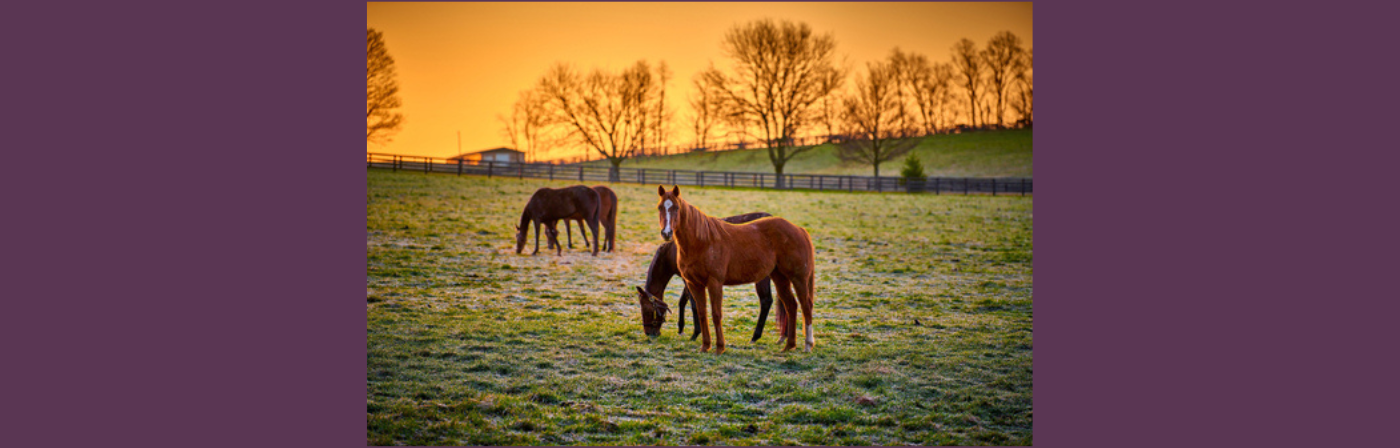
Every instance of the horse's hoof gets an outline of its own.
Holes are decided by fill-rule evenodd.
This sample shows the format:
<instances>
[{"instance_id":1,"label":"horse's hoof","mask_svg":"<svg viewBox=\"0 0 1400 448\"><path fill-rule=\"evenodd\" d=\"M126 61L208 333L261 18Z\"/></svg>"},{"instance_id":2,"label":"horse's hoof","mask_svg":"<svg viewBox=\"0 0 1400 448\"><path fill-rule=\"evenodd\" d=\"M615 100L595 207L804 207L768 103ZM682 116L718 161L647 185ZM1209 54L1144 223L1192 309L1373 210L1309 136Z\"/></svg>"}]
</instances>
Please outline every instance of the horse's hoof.
<instances>
[{"instance_id":1,"label":"horse's hoof","mask_svg":"<svg viewBox=\"0 0 1400 448\"><path fill-rule=\"evenodd\" d=\"M726 349L726 348L722 346L718 346L715 350L715 354L718 355L723 353Z\"/></svg>"},{"instance_id":2,"label":"horse's hoof","mask_svg":"<svg viewBox=\"0 0 1400 448\"><path fill-rule=\"evenodd\" d=\"M709 351L710 348L707 346L702 346L700 350L701 353L705 353Z\"/></svg>"}]
</instances>

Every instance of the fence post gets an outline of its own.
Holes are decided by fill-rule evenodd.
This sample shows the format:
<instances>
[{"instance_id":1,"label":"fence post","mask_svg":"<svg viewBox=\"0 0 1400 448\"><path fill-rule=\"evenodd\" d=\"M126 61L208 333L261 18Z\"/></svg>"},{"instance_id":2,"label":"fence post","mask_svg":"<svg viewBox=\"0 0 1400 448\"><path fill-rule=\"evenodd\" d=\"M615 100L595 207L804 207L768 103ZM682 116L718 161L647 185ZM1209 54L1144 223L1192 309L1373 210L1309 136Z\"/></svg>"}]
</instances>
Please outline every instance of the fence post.
<instances>
[{"instance_id":1,"label":"fence post","mask_svg":"<svg viewBox=\"0 0 1400 448\"><path fill-rule=\"evenodd\" d=\"M584 181L584 167L581 163L579 166L579 181L582 182Z\"/></svg>"},{"instance_id":2,"label":"fence post","mask_svg":"<svg viewBox=\"0 0 1400 448\"><path fill-rule=\"evenodd\" d=\"M699 186L704 186L704 182L703 173L702 171L698 171L697 170L696 175L697 182Z\"/></svg>"},{"instance_id":3,"label":"fence post","mask_svg":"<svg viewBox=\"0 0 1400 448\"><path fill-rule=\"evenodd\" d=\"M940 182L941 178L935 176L934 180L935 190L935 194L938 195L940 194Z\"/></svg>"},{"instance_id":4,"label":"fence post","mask_svg":"<svg viewBox=\"0 0 1400 448\"><path fill-rule=\"evenodd\" d=\"M1026 180L1027 179L1024 178L1020 179L1021 192L1021 196L1024 196L1026 192Z\"/></svg>"},{"instance_id":5,"label":"fence post","mask_svg":"<svg viewBox=\"0 0 1400 448\"><path fill-rule=\"evenodd\" d=\"M550 181L554 181L554 165L551 163L549 166L549 177Z\"/></svg>"},{"instance_id":6,"label":"fence post","mask_svg":"<svg viewBox=\"0 0 1400 448\"><path fill-rule=\"evenodd\" d=\"M492 175L493 173L494 162L490 161L486 161L488 168L487 173L489 179Z\"/></svg>"},{"instance_id":7,"label":"fence post","mask_svg":"<svg viewBox=\"0 0 1400 448\"><path fill-rule=\"evenodd\" d=\"M462 159L457 159L457 175L460 176L462 172Z\"/></svg>"},{"instance_id":8,"label":"fence post","mask_svg":"<svg viewBox=\"0 0 1400 448\"><path fill-rule=\"evenodd\" d=\"M518 168L518 177L523 179L524 163L519 163L521 164L517 164Z\"/></svg>"},{"instance_id":9,"label":"fence post","mask_svg":"<svg viewBox=\"0 0 1400 448\"><path fill-rule=\"evenodd\" d=\"M430 172L432 166L432 162L431 158L427 158L426 160L425 169L425 173Z\"/></svg>"}]
</instances>

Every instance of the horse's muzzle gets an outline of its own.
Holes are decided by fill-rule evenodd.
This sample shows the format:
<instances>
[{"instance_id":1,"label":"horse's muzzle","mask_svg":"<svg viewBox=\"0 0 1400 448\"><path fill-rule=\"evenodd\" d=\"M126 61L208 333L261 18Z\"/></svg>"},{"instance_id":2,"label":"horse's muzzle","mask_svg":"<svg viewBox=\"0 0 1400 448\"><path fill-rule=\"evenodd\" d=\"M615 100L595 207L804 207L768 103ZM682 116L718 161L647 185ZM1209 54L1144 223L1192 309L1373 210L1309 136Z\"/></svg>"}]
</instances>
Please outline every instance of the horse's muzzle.
<instances>
[{"instance_id":1,"label":"horse's muzzle","mask_svg":"<svg viewBox=\"0 0 1400 448\"><path fill-rule=\"evenodd\" d=\"M671 233L666 232L662 231L664 232L661 232L661 236L662 236L664 241L668 242L671 241L672 235Z\"/></svg>"}]
</instances>

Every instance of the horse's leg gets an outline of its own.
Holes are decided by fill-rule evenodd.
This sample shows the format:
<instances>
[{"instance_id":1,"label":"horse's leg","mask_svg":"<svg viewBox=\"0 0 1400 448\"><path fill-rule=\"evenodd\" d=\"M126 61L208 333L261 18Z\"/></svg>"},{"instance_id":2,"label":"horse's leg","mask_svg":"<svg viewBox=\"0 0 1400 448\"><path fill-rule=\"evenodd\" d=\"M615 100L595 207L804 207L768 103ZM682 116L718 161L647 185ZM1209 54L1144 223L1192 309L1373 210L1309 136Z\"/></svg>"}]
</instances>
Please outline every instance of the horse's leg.
<instances>
[{"instance_id":1,"label":"horse's leg","mask_svg":"<svg viewBox=\"0 0 1400 448\"><path fill-rule=\"evenodd\" d=\"M755 342L760 339L772 302L771 280L766 278L756 283L756 292L760 301L760 312L751 342Z\"/></svg>"},{"instance_id":2,"label":"horse's leg","mask_svg":"<svg viewBox=\"0 0 1400 448\"><path fill-rule=\"evenodd\" d=\"M534 252L531 254L534 255L539 252L539 243L541 223L538 221L534 221L536 239L535 240L535 245Z\"/></svg>"},{"instance_id":3,"label":"horse's leg","mask_svg":"<svg viewBox=\"0 0 1400 448\"><path fill-rule=\"evenodd\" d=\"M690 297L690 304L693 316L693 331L690 340L695 340L700 334L701 328L702 326L698 317L702 314L696 309L696 300L692 294ZM685 293L688 294L688 288Z\"/></svg>"},{"instance_id":4,"label":"horse's leg","mask_svg":"<svg viewBox=\"0 0 1400 448\"><path fill-rule=\"evenodd\" d=\"M785 340L786 330L789 326L785 310L787 309L781 300L776 302L777 308L777 313L778 319L777 323L780 335L779 344L780 346Z\"/></svg>"},{"instance_id":5,"label":"horse's leg","mask_svg":"<svg viewBox=\"0 0 1400 448\"><path fill-rule=\"evenodd\" d=\"M690 301L690 295L688 289L683 291L679 299L677 311L678 315L678 335L683 334L685 308L688 301Z\"/></svg>"},{"instance_id":6,"label":"horse's leg","mask_svg":"<svg viewBox=\"0 0 1400 448\"><path fill-rule=\"evenodd\" d=\"M777 290L780 301L781 311L784 316L782 335L779 342L784 342L782 351L788 351L794 349L796 346L795 326L789 324L795 319L795 311L797 308L797 301L793 294L791 287L791 283L786 277L775 271L771 277Z\"/></svg>"},{"instance_id":7,"label":"horse's leg","mask_svg":"<svg viewBox=\"0 0 1400 448\"><path fill-rule=\"evenodd\" d=\"M599 229L599 223L597 219L591 219L588 223L592 232L593 236L593 240L592 255L596 257L599 249L599 241L598 237Z\"/></svg>"},{"instance_id":8,"label":"horse's leg","mask_svg":"<svg viewBox=\"0 0 1400 448\"><path fill-rule=\"evenodd\" d=\"M687 290L692 291L692 300L696 307L695 314L698 318L697 326L701 329L702 341L700 352L708 352L710 347L711 338L708 324L708 320L705 314L706 310L706 290L704 285L687 283Z\"/></svg>"},{"instance_id":9,"label":"horse's leg","mask_svg":"<svg viewBox=\"0 0 1400 448\"><path fill-rule=\"evenodd\" d=\"M606 232L608 241L606 250L610 253L614 251L616 224L616 203L614 206L609 217L609 221L607 224Z\"/></svg>"},{"instance_id":10,"label":"horse's leg","mask_svg":"<svg viewBox=\"0 0 1400 448\"><path fill-rule=\"evenodd\" d=\"M711 309L710 311L713 318L713 322L716 339L715 352L716 355L721 354L725 351L725 342L723 334L722 321L722 283L716 280L711 280L708 286L708 292Z\"/></svg>"},{"instance_id":11,"label":"horse's leg","mask_svg":"<svg viewBox=\"0 0 1400 448\"><path fill-rule=\"evenodd\" d=\"M580 226L580 234L585 245L585 248L590 248L587 233L587 229L585 225L585 221L581 219L577 219Z\"/></svg>"},{"instance_id":12,"label":"horse's leg","mask_svg":"<svg viewBox=\"0 0 1400 448\"><path fill-rule=\"evenodd\" d=\"M572 249L574 248L571 237L572 237L572 233L570 221L569 219L564 219L566 227L566 238L569 248Z\"/></svg>"},{"instance_id":13,"label":"horse's leg","mask_svg":"<svg viewBox=\"0 0 1400 448\"><path fill-rule=\"evenodd\" d=\"M795 288L799 303L802 309L805 327L804 326L805 340L805 351L811 352L815 345L815 338L812 325L813 316L814 294L814 271L808 270L803 276L792 283ZM794 315L793 323L796 323Z\"/></svg>"}]
</instances>

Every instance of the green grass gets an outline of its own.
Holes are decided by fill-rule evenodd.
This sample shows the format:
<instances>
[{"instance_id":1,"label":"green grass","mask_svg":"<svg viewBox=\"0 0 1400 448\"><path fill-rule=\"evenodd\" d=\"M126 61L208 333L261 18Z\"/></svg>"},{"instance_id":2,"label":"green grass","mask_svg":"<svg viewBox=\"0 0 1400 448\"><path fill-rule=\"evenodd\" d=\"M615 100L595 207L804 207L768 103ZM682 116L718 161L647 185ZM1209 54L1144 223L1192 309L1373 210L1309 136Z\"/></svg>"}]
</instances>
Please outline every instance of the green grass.
<instances>
[{"instance_id":1,"label":"green grass","mask_svg":"<svg viewBox=\"0 0 1400 448\"><path fill-rule=\"evenodd\" d=\"M926 174L930 176L959 177L1032 177L1032 129L1020 129L930 136L914 149L924 165ZM765 149L755 149L631 159L624 161L623 167L640 168L773 173L773 167ZM791 159L785 167L785 174L873 175L873 167L867 164L847 163L838 160L833 145L820 145ZM902 157L881 164L881 176L897 176L902 162ZM607 167L606 160L589 163Z\"/></svg>"},{"instance_id":2,"label":"green grass","mask_svg":"<svg viewBox=\"0 0 1400 448\"><path fill-rule=\"evenodd\" d=\"M783 191L682 187L682 196L714 217L765 210L809 229L816 247L815 352L780 352L771 318L762 340L749 343L759 306L751 285L725 288L727 353L698 353L699 343L676 334L674 314L655 341L643 336L633 286L642 284L651 254L660 243L655 208L655 185L612 184L620 199L616 253L590 257L578 242L561 257L539 253L515 255L511 228L530 194L538 187L567 185L534 180L494 179L371 170L367 175L367 442L372 445L899 445L1031 445L1032 436L1032 198ZM674 279L664 298L674 305L682 286Z\"/></svg>"}]
</instances>

